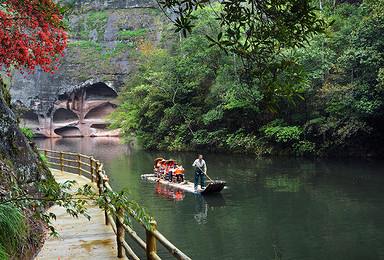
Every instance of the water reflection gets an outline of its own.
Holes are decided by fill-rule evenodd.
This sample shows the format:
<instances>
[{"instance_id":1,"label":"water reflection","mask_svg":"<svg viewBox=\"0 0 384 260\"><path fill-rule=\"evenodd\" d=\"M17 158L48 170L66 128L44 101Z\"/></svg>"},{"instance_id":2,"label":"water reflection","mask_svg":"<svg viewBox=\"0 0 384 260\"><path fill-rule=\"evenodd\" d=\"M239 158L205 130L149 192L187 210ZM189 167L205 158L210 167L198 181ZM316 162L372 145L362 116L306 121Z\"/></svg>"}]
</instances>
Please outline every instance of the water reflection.
<instances>
[{"instance_id":1,"label":"water reflection","mask_svg":"<svg viewBox=\"0 0 384 260\"><path fill-rule=\"evenodd\" d=\"M220 193L215 193L213 194L208 194L203 196L207 203L210 209L225 207L227 206L224 196Z\"/></svg>"},{"instance_id":2,"label":"water reflection","mask_svg":"<svg viewBox=\"0 0 384 260\"><path fill-rule=\"evenodd\" d=\"M173 188L167 185L164 185L160 183L155 183L156 196L166 198L175 201L181 201L184 199L185 195L185 194L184 190L180 189Z\"/></svg>"},{"instance_id":3,"label":"water reflection","mask_svg":"<svg viewBox=\"0 0 384 260\"><path fill-rule=\"evenodd\" d=\"M208 209L208 205L203 196L199 194L194 194L195 206L195 213L194 217L197 223L201 225L205 225L207 223Z\"/></svg>"},{"instance_id":4,"label":"water reflection","mask_svg":"<svg viewBox=\"0 0 384 260\"><path fill-rule=\"evenodd\" d=\"M205 195L197 194L192 194L194 195L195 207L195 211L194 218L199 225L203 225L207 224L207 219L209 210L213 210L215 208L221 208L226 206L226 202L222 194L218 193L216 194Z\"/></svg>"},{"instance_id":5,"label":"water reflection","mask_svg":"<svg viewBox=\"0 0 384 260\"><path fill-rule=\"evenodd\" d=\"M36 144L40 147L51 150L55 150L68 152L72 152L84 154L89 156L93 156L97 159L102 161L103 163L112 159L116 157L124 154L128 156L135 152L135 150L131 144L126 144L122 145L122 139L118 137L99 137L95 138L91 137L84 137L82 138L39 138L34 140Z\"/></svg>"}]
</instances>

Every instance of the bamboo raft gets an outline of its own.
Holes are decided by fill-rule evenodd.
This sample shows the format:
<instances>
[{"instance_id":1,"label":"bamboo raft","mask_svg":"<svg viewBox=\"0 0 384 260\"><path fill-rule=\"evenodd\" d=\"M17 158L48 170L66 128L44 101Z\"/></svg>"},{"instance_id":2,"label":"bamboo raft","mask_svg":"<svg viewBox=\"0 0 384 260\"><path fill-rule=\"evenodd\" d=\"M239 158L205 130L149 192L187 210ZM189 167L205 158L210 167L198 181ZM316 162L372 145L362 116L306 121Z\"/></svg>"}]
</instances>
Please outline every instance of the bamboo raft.
<instances>
[{"instance_id":1,"label":"bamboo raft","mask_svg":"<svg viewBox=\"0 0 384 260\"><path fill-rule=\"evenodd\" d=\"M226 182L225 181L219 182L212 182L207 185L205 189L199 189L195 190L194 185L194 183L187 181L181 183L171 182L167 180L161 179L156 176L153 174L145 174L141 175L142 180L143 179L150 180L148 181L158 182L164 185L167 185L174 188L181 189L185 190L185 191L197 194L207 194L212 193L219 192L223 189L226 184Z\"/></svg>"}]
</instances>

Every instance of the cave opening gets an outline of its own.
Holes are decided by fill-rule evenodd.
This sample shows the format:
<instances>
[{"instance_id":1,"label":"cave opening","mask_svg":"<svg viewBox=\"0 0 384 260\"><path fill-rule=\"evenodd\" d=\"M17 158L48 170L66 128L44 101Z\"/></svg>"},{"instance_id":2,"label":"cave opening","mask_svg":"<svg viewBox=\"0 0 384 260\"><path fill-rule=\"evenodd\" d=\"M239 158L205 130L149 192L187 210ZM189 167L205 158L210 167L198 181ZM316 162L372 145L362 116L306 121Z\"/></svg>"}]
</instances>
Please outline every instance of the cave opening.
<instances>
[{"instance_id":1,"label":"cave opening","mask_svg":"<svg viewBox=\"0 0 384 260\"><path fill-rule=\"evenodd\" d=\"M69 95L65 93L63 94L59 94L58 97L58 101L63 102L65 102L69 100Z\"/></svg>"},{"instance_id":2,"label":"cave opening","mask_svg":"<svg viewBox=\"0 0 384 260\"><path fill-rule=\"evenodd\" d=\"M104 83L100 82L99 82L85 88L86 90L86 100L90 101L91 100L109 100L117 98L117 94L116 91L111 88Z\"/></svg>"},{"instance_id":3,"label":"cave opening","mask_svg":"<svg viewBox=\"0 0 384 260\"><path fill-rule=\"evenodd\" d=\"M56 110L53 116L53 122L56 123L67 123L79 120L77 115L72 111L67 109L62 108L58 108L60 109Z\"/></svg>"},{"instance_id":4,"label":"cave opening","mask_svg":"<svg viewBox=\"0 0 384 260\"><path fill-rule=\"evenodd\" d=\"M108 102L108 103L103 104L90 110L85 117L85 119L104 119L114 111L116 107L117 106L113 104Z\"/></svg>"},{"instance_id":5,"label":"cave opening","mask_svg":"<svg viewBox=\"0 0 384 260\"><path fill-rule=\"evenodd\" d=\"M31 128L36 128L40 126L39 122L39 118L37 114L31 110L27 110L22 114L22 118L25 123L25 125Z\"/></svg>"},{"instance_id":6,"label":"cave opening","mask_svg":"<svg viewBox=\"0 0 384 260\"><path fill-rule=\"evenodd\" d=\"M107 123L95 123L97 124L93 124L89 127L92 128L102 130L108 129L106 128L111 124Z\"/></svg>"},{"instance_id":7,"label":"cave opening","mask_svg":"<svg viewBox=\"0 0 384 260\"><path fill-rule=\"evenodd\" d=\"M54 133L63 137L83 137L80 130L76 127L72 126L67 126L65 127L59 128L54 130Z\"/></svg>"}]
</instances>

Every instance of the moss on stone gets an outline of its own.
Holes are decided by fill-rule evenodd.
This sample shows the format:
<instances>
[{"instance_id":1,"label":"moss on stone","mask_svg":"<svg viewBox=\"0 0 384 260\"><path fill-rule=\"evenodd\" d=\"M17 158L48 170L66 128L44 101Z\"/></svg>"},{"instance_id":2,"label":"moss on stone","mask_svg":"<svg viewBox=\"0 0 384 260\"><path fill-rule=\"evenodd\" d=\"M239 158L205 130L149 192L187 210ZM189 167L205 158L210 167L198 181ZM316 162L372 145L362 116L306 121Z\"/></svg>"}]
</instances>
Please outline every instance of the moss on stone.
<instances>
[{"instance_id":1,"label":"moss on stone","mask_svg":"<svg viewBox=\"0 0 384 260\"><path fill-rule=\"evenodd\" d=\"M72 39L66 50L67 54L65 58L60 60L58 67L65 72L64 77L73 84L77 84L92 78L102 78L105 76L111 81L116 80L123 81L124 75L128 75L132 68L137 62L140 54L137 48L141 41L157 41L158 37L159 31L163 31L163 23L164 17L159 13L146 9L136 9L119 9L100 11L91 11L74 16L71 20L70 28Z\"/></svg>"},{"instance_id":2,"label":"moss on stone","mask_svg":"<svg viewBox=\"0 0 384 260\"><path fill-rule=\"evenodd\" d=\"M137 39L135 38L146 36L147 30L145 29L140 29L136 31L125 30L127 31L120 31L117 36L118 39L122 39L126 40Z\"/></svg>"},{"instance_id":3,"label":"moss on stone","mask_svg":"<svg viewBox=\"0 0 384 260\"><path fill-rule=\"evenodd\" d=\"M12 99L11 95L8 90L2 79L0 79L0 94L2 97L1 99L0 97L0 102L4 101L7 106L12 107Z\"/></svg>"}]
</instances>

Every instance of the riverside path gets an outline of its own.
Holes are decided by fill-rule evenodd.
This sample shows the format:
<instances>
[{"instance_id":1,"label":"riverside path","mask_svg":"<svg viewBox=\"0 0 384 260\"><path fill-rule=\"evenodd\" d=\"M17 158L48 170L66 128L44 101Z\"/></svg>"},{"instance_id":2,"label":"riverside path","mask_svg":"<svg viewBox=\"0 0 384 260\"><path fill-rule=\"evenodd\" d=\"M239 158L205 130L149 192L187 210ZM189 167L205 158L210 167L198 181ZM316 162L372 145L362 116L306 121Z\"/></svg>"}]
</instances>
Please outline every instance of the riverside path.
<instances>
[{"instance_id":1,"label":"riverside path","mask_svg":"<svg viewBox=\"0 0 384 260\"><path fill-rule=\"evenodd\" d=\"M117 250L116 247L116 237L110 225L105 225L104 212L97 206L90 203L87 207L88 213L91 217L90 221L82 216L77 219L67 215L66 210L62 207L55 205L47 211L56 213L57 219L52 222L57 229L59 234L58 238L47 237L43 246L40 252L34 260L53 259L116 259ZM74 180L78 183L72 187L76 189L86 184L92 185L96 189L96 184L89 181L86 177L57 170L51 169L56 181L62 183L68 180Z\"/></svg>"}]
</instances>

